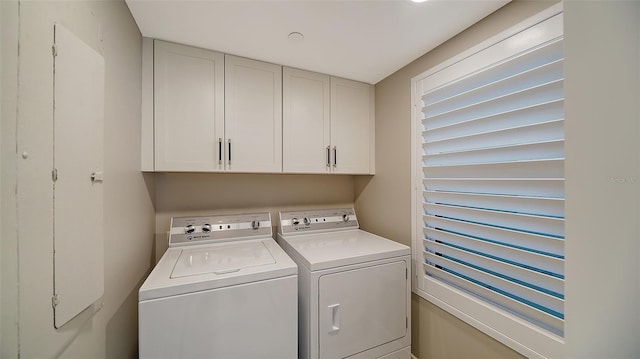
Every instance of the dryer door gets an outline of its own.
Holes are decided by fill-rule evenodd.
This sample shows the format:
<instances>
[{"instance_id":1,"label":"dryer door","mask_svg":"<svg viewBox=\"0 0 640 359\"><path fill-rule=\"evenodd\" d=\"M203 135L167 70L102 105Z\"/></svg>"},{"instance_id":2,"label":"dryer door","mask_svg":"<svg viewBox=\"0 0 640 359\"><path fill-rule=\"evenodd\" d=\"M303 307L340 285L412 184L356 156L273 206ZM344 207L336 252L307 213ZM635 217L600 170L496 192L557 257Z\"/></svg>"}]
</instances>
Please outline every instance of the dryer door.
<instances>
[{"instance_id":1,"label":"dryer door","mask_svg":"<svg viewBox=\"0 0 640 359\"><path fill-rule=\"evenodd\" d=\"M367 350L403 337L407 331L407 292L406 261L398 261L368 267L323 275L319 279L319 346L320 358L344 358Z\"/></svg>"}]
</instances>

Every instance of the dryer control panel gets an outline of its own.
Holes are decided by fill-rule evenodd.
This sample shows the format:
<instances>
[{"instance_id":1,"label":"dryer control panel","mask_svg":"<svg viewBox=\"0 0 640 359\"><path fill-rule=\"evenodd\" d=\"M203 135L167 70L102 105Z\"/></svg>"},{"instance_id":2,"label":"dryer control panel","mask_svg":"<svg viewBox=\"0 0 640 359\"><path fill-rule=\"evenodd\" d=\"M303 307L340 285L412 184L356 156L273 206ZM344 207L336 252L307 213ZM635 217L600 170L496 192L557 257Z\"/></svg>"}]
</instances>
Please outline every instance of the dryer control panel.
<instances>
[{"instance_id":1,"label":"dryer control panel","mask_svg":"<svg viewBox=\"0 0 640 359\"><path fill-rule=\"evenodd\" d=\"M355 212L353 208L345 209L332 209L314 210L300 211L280 212L280 225L278 231L283 234L295 233L316 232L351 229L359 229L359 224Z\"/></svg>"},{"instance_id":2,"label":"dryer control panel","mask_svg":"<svg viewBox=\"0 0 640 359\"><path fill-rule=\"evenodd\" d=\"M186 244L202 244L212 242L220 242L234 240L259 238L264 237L272 237L272 229L270 213L260 213L229 215L216 215L192 217L173 217L171 221L169 237L169 247Z\"/></svg>"}]
</instances>

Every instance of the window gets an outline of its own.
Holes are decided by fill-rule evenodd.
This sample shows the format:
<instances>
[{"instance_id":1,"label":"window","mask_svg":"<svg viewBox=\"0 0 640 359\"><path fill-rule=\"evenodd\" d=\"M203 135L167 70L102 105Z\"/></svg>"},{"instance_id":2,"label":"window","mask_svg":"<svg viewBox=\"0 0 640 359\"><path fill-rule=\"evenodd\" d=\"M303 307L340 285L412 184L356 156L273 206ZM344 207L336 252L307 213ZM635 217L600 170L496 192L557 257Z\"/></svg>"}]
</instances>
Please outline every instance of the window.
<instances>
[{"instance_id":1,"label":"window","mask_svg":"<svg viewBox=\"0 0 640 359\"><path fill-rule=\"evenodd\" d=\"M564 143L562 14L559 4L514 29L412 79L414 114L414 254L416 274L415 292L525 355L547 357L560 355L564 323Z\"/></svg>"}]
</instances>

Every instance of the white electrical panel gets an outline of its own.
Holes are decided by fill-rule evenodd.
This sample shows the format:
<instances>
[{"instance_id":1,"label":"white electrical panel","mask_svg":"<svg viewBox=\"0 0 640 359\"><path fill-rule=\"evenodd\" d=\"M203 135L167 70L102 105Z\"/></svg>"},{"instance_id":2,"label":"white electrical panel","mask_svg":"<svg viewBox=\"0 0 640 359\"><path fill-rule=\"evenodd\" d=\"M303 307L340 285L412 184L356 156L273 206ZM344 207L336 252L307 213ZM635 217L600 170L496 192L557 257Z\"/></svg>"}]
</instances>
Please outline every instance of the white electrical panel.
<instances>
[{"instance_id":1,"label":"white electrical panel","mask_svg":"<svg viewBox=\"0 0 640 359\"><path fill-rule=\"evenodd\" d=\"M103 183L106 177L103 171L103 141L105 64L102 56L64 27L56 23L54 30L54 43L53 47L54 65L54 164L52 176L54 191L54 291L53 295L54 327L59 328L102 297L104 289L103 228Z\"/></svg>"}]
</instances>

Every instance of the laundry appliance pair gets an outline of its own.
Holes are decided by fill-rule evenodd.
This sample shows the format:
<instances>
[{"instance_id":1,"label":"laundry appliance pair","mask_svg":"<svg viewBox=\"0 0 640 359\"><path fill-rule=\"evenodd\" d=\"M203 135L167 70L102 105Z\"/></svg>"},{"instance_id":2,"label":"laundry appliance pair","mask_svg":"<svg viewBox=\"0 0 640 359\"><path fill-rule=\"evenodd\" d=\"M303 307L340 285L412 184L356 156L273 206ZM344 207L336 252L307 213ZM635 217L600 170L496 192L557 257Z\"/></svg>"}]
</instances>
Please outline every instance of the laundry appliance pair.
<instances>
[{"instance_id":1,"label":"laundry appliance pair","mask_svg":"<svg viewBox=\"0 0 640 359\"><path fill-rule=\"evenodd\" d=\"M169 236L169 247L139 290L139 353L141 358L367 358L410 359L410 248L361 230L353 208L303 211L281 212L276 244L274 238L270 213L259 213L172 218Z\"/></svg>"}]
</instances>

